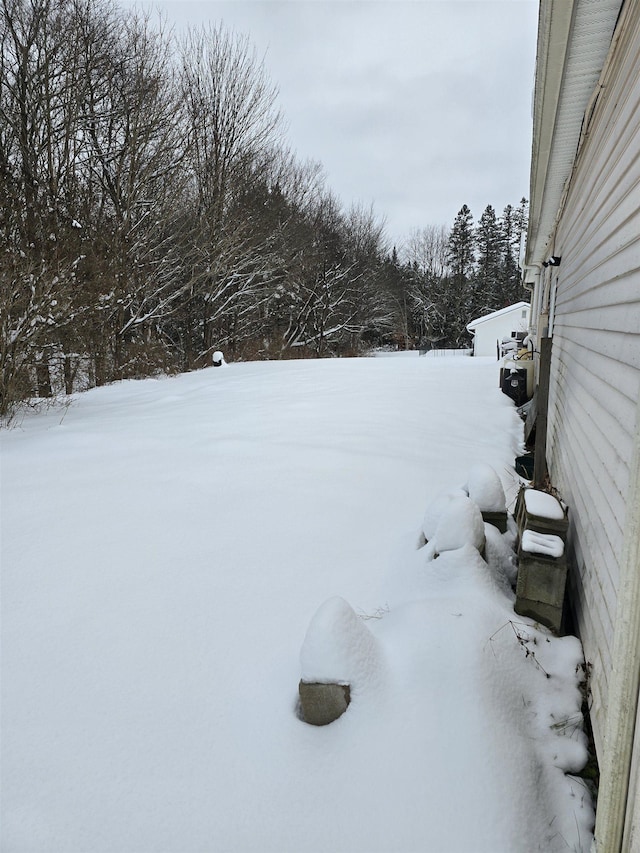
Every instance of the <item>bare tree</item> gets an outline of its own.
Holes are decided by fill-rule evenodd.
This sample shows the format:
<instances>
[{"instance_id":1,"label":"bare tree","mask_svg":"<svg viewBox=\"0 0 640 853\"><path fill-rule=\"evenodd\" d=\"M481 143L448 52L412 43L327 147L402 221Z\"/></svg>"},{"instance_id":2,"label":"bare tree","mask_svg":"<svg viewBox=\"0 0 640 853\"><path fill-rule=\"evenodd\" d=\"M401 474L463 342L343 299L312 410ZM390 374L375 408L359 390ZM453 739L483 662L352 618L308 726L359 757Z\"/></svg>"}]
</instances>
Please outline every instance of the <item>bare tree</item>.
<instances>
[{"instance_id":1,"label":"bare tree","mask_svg":"<svg viewBox=\"0 0 640 853\"><path fill-rule=\"evenodd\" d=\"M386 250L383 225L370 210L355 206L346 215L326 187L321 165L308 161L301 164L281 140L282 120L276 106L277 91L247 38L217 26L190 32L179 44L145 14L123 11L114 0L0 0L0 232L7 250L0 260L0 415L21 397L94 384L164 368L189 368L206 363L209 352L223 345L235 354L338 353L357 348L367 329L377 334L392 317L381 271Z\"/></svg>"},{"instance_id":2,"label":"bare tree","mask_svg":"<svg viewBox=\"0 0 640 853\"><path fill-rule=\"evenodd\" d=\"M59 352L61 329L68 324L52 321L52 315L60 316L60 307L69 303L71 280L69 270L77 266L78 242L72 210L77 196L79 151L81 147L77 134L77 112L78 66L74 40L68 37L69 20L73 21L74 5L70 0L2 0L0 11L0 39L2 46L0 65L0 183L3 189L2 222L7 249L3 271L6 290L3 295L2 333L10 336L0 344L4 357L9 353L25 383L30 372L36 372L35 386L42 397L51 394L50 362ZM30 331L22 324L30 316ZM3 376L10 383L5 369Z\"/></svg>"},{"instance_id":3,"label":"bare tree","mask_svg":"<svg viewBox=\"0 0 640 853\"><path fill-rule=\"evenodd\" d=\"M96 295L103 319L102 327L111 349L115 376L127 371L127 344L172 307L184 292L173 282L177 263L172 254L172 237L166 226L174 214L175 198L180 196L179 166L184 155L185 137L177 87L173 80L171 46L161 29L151 26L148 16L130 15L124 17L107 7L79 19L85 84L82 105L82 127L87 139L88 195L87 223L94 251L104 259Z\"/></svg>"},{"instance_id":4,"label":"bare tree","mask_svg":"<svg viewBox=\"0 0 640 853\"><path fill-rule=\"evenodd\" d=\"M408 270L406 297L408 316L407 322L411 329L417 343L434 345L446 338L450 315L448 286L448 253L449 233L445 226L431 226L414 229L401 249Z\"/></svg>"},{"instance_id":5,"label":"bare tree","mask_svg":"<svg viewBox=\"0 0 640 853\"><path fill-rule=\"evenodd\" d=\"M0 418L10 417L16 404L26 398L37 394L42 397L50 396L51 392L49 371L42 369L44 354L51 345L52 334L57 334L73 321L69 296L74 284L76 265L72 264L58 270L59 275L52 275L50 264L44 259L38 262L33 260L25 261L24 253L8 248L0 257Z\"/></svg>"},{"instance_id":6,"label":"bare tree","mask_svg":"<svg viewBox=\"0 0 640 853\"><path fill-rule=\"evenodd\" d=\"M432 225L413 230L402 247L402 254L403 260L424 275L431 279L442 278L447 272L447 260L449 232L445 226L436 226Z\"/></svg>"},{"instance_id":7,"label":"bare tree","mask_svg":"<svg viewBox=\"0 0 640 853\"><path fill-rule=\"evenodd\" d=\"M195 326L195 360L201 362L216 344L213 334L219 338L226 331L220 328L222 317L228 320L228 337L235 346L239 322L247 310L247 306L263 288L265 271L271 264L270 243L267 235L256 230L253 216L247 217L243 199L267 184L282 117L275 107L277 91L247 39L219 26L190 31L182 45L181 89L188 129L187 165L193 202L192 234L189 267L190 304L194 321L187 333L190 337Z\"/></svg>"},{"instance_id":8,"label":"bare tree","mask_svg":"<svg viewBox=\"0 0 640 853\"><path fill-rule=\"evenodd\" d=\"M259 61L247 38L233 33L221 25L190 31L182 45L182 90L190 133L189 151L193 182L197 197L198 213L204 217L212 230L222 224L232 190L251 161L255 160L272 143L280 125L281 117L275 106L278 89L270 82L263 62Z\"/></svg>"}]
</instances>

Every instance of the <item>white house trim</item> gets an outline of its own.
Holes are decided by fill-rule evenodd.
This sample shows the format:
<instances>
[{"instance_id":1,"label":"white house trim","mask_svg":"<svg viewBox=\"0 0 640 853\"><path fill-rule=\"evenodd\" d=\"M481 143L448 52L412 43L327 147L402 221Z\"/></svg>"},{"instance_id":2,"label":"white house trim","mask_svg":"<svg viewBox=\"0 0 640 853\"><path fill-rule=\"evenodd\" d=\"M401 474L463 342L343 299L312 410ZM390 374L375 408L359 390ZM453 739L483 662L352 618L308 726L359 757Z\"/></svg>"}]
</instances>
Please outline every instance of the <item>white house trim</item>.
<instances>
[{"instance_id":1,"label":"white house trim","mask_svg":"<svg viewBox=\"0 0 640 853\"><path fill-rule=\"evenodd\" d=\"M638 826L634 824L634 814L632 810L627 821L627 802L630 789L631 770L634 763L630 746L638 735L635 731L638 708L640 678L640 429L636 428L632 475L628 498L623 552L621 561L613 653L607 704L616 712L608 714L604 740L604 759L602 763L595 836L597 853L610 853L615 850L635 850L628 842L621 849L619 845L626 828L627 839L638 831ZM637 423L640 428L640 400L637 411ZM637 792L636 783L631 788ZM635 815L636 822L640 815Z\"/></svg>"},{"instance_id":2,"label":"white house trim","mask_svg":"<svg viewBox=\"0 0 640 853\"><path fill-rule=\"evenodd\" d=\"M570 604L592 671L590 711L600 769L594 848L599 853L633 853L640 850L640 344L640 6L639 0L541 0L535 95L530 217L524 268L533 292L532 326L540 336L552 336L546 439L546 454L551 480L569 504L571 568ZM562 258L560 265L541 266L553 256Z\"/></svg>"},{"instance_id":3,"label":"white house trim","mask_svg":"<svg viewBox=\"0 0 640 853\"><path fill-rule=\"evenodd\" d=\"M534 127L532 153L530 213L525 260L526 266L544 262L553 252L552 237L567 182L571 175L586 112L606 60L622 0L541 0L540 7L535 89L533 108ZM532 274L527 280L533 282Z\"/></svg>"}]
</instances>

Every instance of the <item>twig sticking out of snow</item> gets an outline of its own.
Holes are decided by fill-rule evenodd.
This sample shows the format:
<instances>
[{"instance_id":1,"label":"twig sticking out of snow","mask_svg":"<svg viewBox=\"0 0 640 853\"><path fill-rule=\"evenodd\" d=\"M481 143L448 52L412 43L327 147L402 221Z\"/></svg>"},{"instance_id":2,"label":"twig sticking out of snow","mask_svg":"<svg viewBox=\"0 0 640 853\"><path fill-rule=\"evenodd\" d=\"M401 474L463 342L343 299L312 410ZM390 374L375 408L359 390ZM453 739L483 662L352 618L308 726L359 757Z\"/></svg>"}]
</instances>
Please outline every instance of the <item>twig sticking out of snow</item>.
<instances>
[{"instance_id":1,"label":"twig sticking out of snow","mask_svg":"<svg viewBox=\"0 0 640 853\"><path fill-rule=\"evenodd\" d=\"M384 607L378 607L373 613L369 614L362 611L358 612L358 616L364 621L372 620L373 619L378 620L382 619L385 615L389 613L389 607L387 603Z\"/></svg>"},{"instance_id":2,"label":"twig sticking out of snow","mask_svg":"<svg viewBox=\"0 0 640 853\"><path fill-rule=\"evenodd\" d=\"M538 669L544 674L547 679L551 677L541 664L536 656L535 651L529 648L529 644L536 645L537 643L535 636L531 637L525 630L527 626L523 623L514 623L511 619L493 633L487 642L491 643L497 635L507 626L511 627L518 642L525 653L525 658L531 658Z\"/></svg>"}]
</instances>

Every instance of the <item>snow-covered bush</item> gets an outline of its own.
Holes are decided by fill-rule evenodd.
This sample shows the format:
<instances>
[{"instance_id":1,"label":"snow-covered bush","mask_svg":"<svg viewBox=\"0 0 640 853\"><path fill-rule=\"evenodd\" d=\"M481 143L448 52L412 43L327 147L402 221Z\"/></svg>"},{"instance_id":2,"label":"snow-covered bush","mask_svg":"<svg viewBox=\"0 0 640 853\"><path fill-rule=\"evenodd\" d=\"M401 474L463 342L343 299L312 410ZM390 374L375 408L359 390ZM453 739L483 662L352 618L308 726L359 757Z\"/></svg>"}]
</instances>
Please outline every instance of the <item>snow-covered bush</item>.
<instances>
[{"instance_id":1,"label":"snow-covered bush","mask_svg":"<svg viewBox=\"0 0 640 853\"><path fill-rule=\"evenodd\" d=\"M467 545L471 545L480 551L484 548L485 539L484 524L480 510L475 502L465 495L450 498L441 515L433 539L433 545L436 554L461 548Z\"/></svg>"},{"instance_id":2,"label":"snow-covered bush","mask_svg":"<svg viewBox=\"0 0 640 853\"><path fill-rule=\"evenodd\" d=\"M497 473L491 466L485 463L478 463L470 468L467 486L468 495L479 507L482 512L504 512L506 508L506 500L503 486Z\"/></svg>"},{"instance_id":3,"label":"snow-covered bush","mask_svg":"<svg viewBox=\"0 0 640 853\"><path fill-rule=\"evenodd\" d=\"M466 498L467 494L462 488L456 488L439 494L428 506L423 519L422 530L425 540L428 542L434 537L441 518L452 501L459 498Z\"/></svg>"}]
</instances>

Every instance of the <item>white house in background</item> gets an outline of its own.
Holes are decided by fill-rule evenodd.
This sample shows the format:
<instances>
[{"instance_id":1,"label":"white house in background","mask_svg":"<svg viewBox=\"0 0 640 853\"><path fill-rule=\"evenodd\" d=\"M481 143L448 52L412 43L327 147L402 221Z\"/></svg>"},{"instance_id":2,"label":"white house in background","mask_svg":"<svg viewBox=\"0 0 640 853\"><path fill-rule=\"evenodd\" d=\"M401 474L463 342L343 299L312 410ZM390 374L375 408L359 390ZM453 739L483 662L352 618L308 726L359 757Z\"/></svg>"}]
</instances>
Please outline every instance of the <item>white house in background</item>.
<instances>
[{"instance_id":1,"label":"white house in background","mask_svg":"<svg viewBox=\"0 0 640 853\"><path fill-rule=\"evenodd\" d=\"M548 380L548 403L538 415L536 458L547 465L550 480L570 508L568 607L591 669L590 713L600 771L595 833L597 853L640 852L640 375L640 2L636 0L540 0L536 72L529 225L524 279L532 293L532 335L536 341L539 399L544 400Z\"/></svg>"},{"instance_id":2,"label":"white house in background","mask_svg":"<svg viewBox=\"0 0 640 853\"><path fill-rule=\"evenodd\" d=\"M526 302L518 302L474 320L466 326L467 330L473 334L473 356L491 356L498 357L499 344L505 338L511 337L513 332L524 332L528 331L530 305Z\"/></svg>"}]
</instances>

